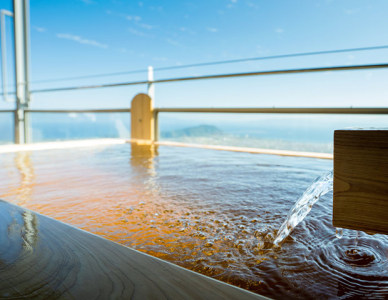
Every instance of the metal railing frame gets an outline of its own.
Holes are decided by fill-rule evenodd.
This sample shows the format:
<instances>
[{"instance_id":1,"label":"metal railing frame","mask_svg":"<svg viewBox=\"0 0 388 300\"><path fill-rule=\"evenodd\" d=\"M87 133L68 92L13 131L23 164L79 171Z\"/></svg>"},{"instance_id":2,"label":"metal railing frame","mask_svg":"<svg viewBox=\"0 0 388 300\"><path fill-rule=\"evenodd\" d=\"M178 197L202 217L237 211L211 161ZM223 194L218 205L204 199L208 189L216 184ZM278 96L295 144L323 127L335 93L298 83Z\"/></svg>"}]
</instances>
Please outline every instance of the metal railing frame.
<instances>
[{"instance_id":1,"label":"metal railing frame","mask_svg":"<svg viewBox=\"0 0 388 300\"><path fill-rule=\"evenodd\" d=\"M148 79L141 81L123 82L107 84L77 86L42 89L31 90L30 94L71 91L91 89L108 88L141 85L147 85L149 90L152 85L156 84L189 81L201 80L220 79L240 77L262 76L277 75L299 74L304 73L310 73L346 71L361 70L384 69L388 69L388 63L384 63L382 64L370 64L364 65L342 66L320 67L295 69L273 70L237 73L219 74L215 74L199 76L183 77L152 80L153 76L153 69L149 70L148 75ZM7 94L15 94L14 92Z\"/></svg>"},{"instance_id":2,"label":"metal railing frame","mask_svg":"<svg viewBox=\"0 0 388 300\"><path fill-rule=\"evenodd\" d=\"M54 88L50 89L32 90L31 93L40 93L102 88L136 85L147 85L149 93L153 93L154 84L173 82L177 82L198 80L219 79L239 77L276 75L307 73L311 73L333 71L365 70L368 69L383 69L388 68L388 64L373 64L371 65L339 66L330 67L295 69L251 72L227 74L222 74L199 76L174 78L153 80L153 72L152 68L149 69L148 80L144 81L128 82L109 84L72 87ZM388 107L372 107L360 108L346 107L312 108L300 107L292 108L288 107L256 108L230 108L153 108L155 123L154 121L156 141L158 138L158 117L159 113L245 113L268 114L381 114L383 115L388 114ZM131 108L109 109L30 109L28 108L24 110L24 118L28 121L28 114L33 113L131 113ZM13 110L1 110L0 112L13 112L16 119L17 109Z\"/></svg>"},{"instance_id":3,"label":"metal railing frame","mask_svg":"<svg viewBox=\"0 0 388 300\"><path fill-rule=\"evenodd\" d=\"M310 108L302 107L292 108L288 107L256 108L242 108L238 107L234 108L175 108L154 108L153 110L155 122L154 121L155 141L159 140L159 113L213 113L254 114L326 114L355 115L353 114L362 115L369 115L373 114L388 115L388 108L369 107L363 108L342 107L334 108ZM24 111L25 117L29 114L34 113L131 113L131 108L118 108L116 109L29 109ZM0 113L11 113L16 114L18 110L0 110Z\"/></svg>"},{"instance_id":4,"label":"metal railing frame","mask_svg":"<svg viewBox=\"0 0 388 300\"><path fill-rule=\"evenodd\" d=\"M219 79L241 77L259 76L280 75L307 73L327 72L359 70L384 69L388 68L388 62L383 64L370 64L364 65L342 66L322 67L310 68L294 69L274 70L264 71L246 72L240 73L218 74L174 78L170 78L153 80L148 79L144 81L122 82L118 83L106 84L92 85L78 86L43 89L31 90L30 94L38 93L57 92L62 91L83 90L88 89L105 88L140 85L147 85L149 86L155 84L176 82L189 81L202 80ZM149 74L149 78L154 78Z\"/></svg>"},{"instance_id":5,"label":"metal railing frame","mask_svg":"<svg viewBox=\"0 0 388 300\"><path fill-rule=\"evenodd\" d=\"M153 108L154 118L155 141L158 141L159 137L159 113L218 113L249 114L333 114L350 115L348 114L367 115L375 114L384 115L388 115L388 108L369 107L363 108L342 107L334 108L308 108L304 107L292 108L279 107L279 108L274 107L270 108L241 108L238 107L234 108ZM29 109L24 111L25 115L32 113L131 113L131 108L118 108L116 109L40 109ZM1 110L0 112L16 113L16 110Z\"/></svg>"}]
</instances>

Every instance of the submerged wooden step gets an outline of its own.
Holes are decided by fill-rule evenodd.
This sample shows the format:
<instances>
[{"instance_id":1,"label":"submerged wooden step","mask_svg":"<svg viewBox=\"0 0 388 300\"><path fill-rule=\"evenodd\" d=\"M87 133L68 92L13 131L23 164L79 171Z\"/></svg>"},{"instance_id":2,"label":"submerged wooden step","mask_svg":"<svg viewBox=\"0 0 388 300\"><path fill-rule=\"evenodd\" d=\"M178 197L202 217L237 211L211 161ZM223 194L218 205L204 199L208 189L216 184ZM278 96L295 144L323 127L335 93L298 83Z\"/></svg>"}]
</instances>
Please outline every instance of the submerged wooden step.
<instances>
[{"instance_id":1,"label":"submerged wooden step","mask_svg":"<svg viewBox=\"0 0 388 300\"><path fill-rule=\"evenodd\" d=\"M17 299L21 298L36 299L54 299L58 298L71 299L266 299L266 298L193 272L78 229L44 216L0 200L0 299Z\"/></svg>"}]
</instances>

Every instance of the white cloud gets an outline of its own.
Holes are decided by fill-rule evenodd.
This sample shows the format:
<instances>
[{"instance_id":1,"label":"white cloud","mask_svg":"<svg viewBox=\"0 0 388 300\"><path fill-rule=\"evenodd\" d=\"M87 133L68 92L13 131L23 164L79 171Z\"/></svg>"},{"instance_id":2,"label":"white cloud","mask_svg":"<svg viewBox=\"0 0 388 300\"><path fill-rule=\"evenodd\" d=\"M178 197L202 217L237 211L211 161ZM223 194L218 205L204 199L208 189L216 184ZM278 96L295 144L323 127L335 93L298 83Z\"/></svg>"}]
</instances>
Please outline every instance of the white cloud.
<instances>
[{"instance_id":1,"label":"white cloud","mask_svg":"<svg viewBox=\"0 0 388 300\"><path fill-rule=\"evenodd\" d=\"M113 15L118 17L123 18L129 21L133 22L134 26L142 29L151 30L157 27L153 25L141 22L142 18L141 16L135 15L128 15L120 13L116 13L112 11L108 10L105 12L110 15ZM130 29L130 32L136 35L140 36L144 36L145 34L140 31L138 31L135 29ZM140 5L142 2L138 2L140 7L142 4Z\"/></svg>"},{"instance_id":2,"label":"white cloud","mask_svg":"<svg viewBox=\"0 0 388 300\"><path fill-rule=\"evenodd\" d=\"M231 9L232 8L237 4L238 0L229 0L229 2L226 6L226 8Z\"/></svg>"},{"instance_id":3,"label":"white cloud","mask_svg":"<svg viewBox=\"0 0 388 300\"><path fill-rule=\"evenodd\" d=\"M137 23L138 26L144 29L151 30L156 27L154 26L149 24L143 23Z\"/></svg>"},{"instance_id":4,"label":"white cloud","mask_svg":"<svg viewBox=\"0 0 388 300\"><path fill-rule=\"evenodd\" d=\"M213 33L217 33L218 31L218 29L216 28L210 27L205 28L208 29L206 30Z\"/></svg>"},{"instance_id":5,"label":"white cloud","mask_svg":"<svg viewBox=\"0 0 388 300\"><path fill-rule=\"evenodd\" d=\"M149 6L150 11L151 10L158 11L160 12L163 11L163 6Z\"/></svg>"},{"instance_id":6,"label":"white cloud","mask_svg":"<svg viewBox=\"0 0 388 300\"><path fill-rule=\"evenodd\" d=\"M45 32L48 30L46 28L35 26L33 26L33 30L34 29L37 31L43 33L41 32Z\"/></svg>"},{"instance_id":7,"label":"white cloud","mask_svg":"<svg viewBox=\"0 0 388 300\"><path fill-rule=\"evenodd\" d=\"M259 5L258 5L255 3L251 2L247 2L247 6L254 9L259 9Z\"/></svg>"},{"instance_id":8,"label":"white cloud","mask_svg":"<svg viewBox=\"0 0 388 300\"><path fill-rule=\"evenodd\" d=\"M179 31L193 35L197 34L196 33L196 32L186 27L181 27L180 26Z\"/></svg>"},{"instance_id":9,"label":"white cloud","mask_svg":"<svg viewBox=\"0 0 388 300\"><path fill-rule=\"evenodd\" d=\"M165 40L165 41L171 45L177 47L183 47L181 46L183 45L178 42L172 39L168 38Z\"/></svg>"},{"instance_id":10,"label":"white cloud","mask_svg":"<svg viewBox=\"0 0 388 300\"><path fill-rule=\"evenodd\" d=\"M276 34L277 33L280 34L284 33L284 29L282 28L279 28L275 29Z\"/></svg>"},{"instance_id":11,"label":"white cloud","mask_svg":"<svg viewBox=\"0 0 388 300\"><path fill-rule=\"evenodd\" d=\"M108 48L108 45L100 43L96 41L83 38L79 36L65 33L60 33L56 35L58 38L70 40L78 43L92 46L100 48L104 48L104 49Z\"/></svg>"},{"instance_id":12,"label":"white cloud","mask_svg":"<svg viewBox=\"0 0 388 300\"><path fill-rule=\"evenodd\" d=\"M148 36L146 34L140 31L133 28L128 28L128 31L134 35L142 37Z\"/></svg>"},{"instance_id":13,"label":"white cloud","mask_svg":"<svg viewBox=\"0 0 388 300\"><path fill-rule=\"evenodd\" d=\"M127 20L132 21L138 22L141 21L141 17L140 16L136 16L128 15L126 17Z\"/></svg>"}]
</instances>

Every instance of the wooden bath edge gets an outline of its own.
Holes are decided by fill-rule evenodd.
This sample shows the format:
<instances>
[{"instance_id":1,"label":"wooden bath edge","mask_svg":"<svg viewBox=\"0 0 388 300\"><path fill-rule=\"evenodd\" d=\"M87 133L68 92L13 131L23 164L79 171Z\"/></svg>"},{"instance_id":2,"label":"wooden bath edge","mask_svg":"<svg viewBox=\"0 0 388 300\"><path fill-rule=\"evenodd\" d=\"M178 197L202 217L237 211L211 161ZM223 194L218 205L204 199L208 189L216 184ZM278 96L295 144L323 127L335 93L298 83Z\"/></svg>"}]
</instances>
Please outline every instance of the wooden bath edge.
<instances>
[{"instance_id":1,"label":"wooden bath edge","mask_svg":"<svg viewBox=\"0 0 388 300\"><path fill-rule=\"evenodd\" d=\"M195 144L167 141L156 141L136 139L110 138L106 138L104 139L71 140L67 141L43 142L27 144L10 144L0 145L0 153L9 153L25 151L55 150L62 149L92 147L97 147L129 143L133 144L144 145L169 146L176 147L183 147L207 149L213 150L259 154L263 154L284 156L301 157L333 160L333 155L329 153L308 152L302 151L282 150L232 146L210 145Z\"/></svg>"},{"instance_id":2,"label":"wooden bath edge","mask_svg":"<svg viewBox=\"0 0 388 300\"><path fill-rule=\"evenodd\" d=\"M54 299L58 298L73 299L269 299L267 298L194 272L87 232L24 208L0 200L0 298Z\"/></svg>"}]
</instances>

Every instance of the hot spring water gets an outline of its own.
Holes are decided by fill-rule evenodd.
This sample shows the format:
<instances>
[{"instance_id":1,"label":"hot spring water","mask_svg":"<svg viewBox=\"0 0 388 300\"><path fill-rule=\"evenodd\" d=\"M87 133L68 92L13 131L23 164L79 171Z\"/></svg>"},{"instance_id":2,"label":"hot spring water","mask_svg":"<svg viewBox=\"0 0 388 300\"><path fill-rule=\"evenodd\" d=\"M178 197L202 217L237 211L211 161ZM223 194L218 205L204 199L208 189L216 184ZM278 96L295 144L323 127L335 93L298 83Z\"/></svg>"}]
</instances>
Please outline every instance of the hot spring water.
<instances>
[{"instance_id":1,"label":"hot spring water","mask_svg":"<svg viewBox=\"0 0 388 300\"><path fill-rule=\"evenodd\" d=\"M307 214L317 197L322 196L312 210L286 240L291 227L285 226L287 232L277 241L278 247L272 246L281 223L292 204L289 200L296 199L316 176L325 172L332 167L332 161L306 158L281 157L268 155L257 155L185 148L161 147L157 149L124 145L102 148L38 151L30 153L13 153L0 156L0 198L60 220L117 242L203 274L275 299L369 298L386 299L388 294L388 237L383 235L368 235L361 232L357 237L354 231L344 230L342 239L336 238L331 218L332 204L330 192L323 197L323 192L331 189L331 175L323 176L323 181L315 182L308 192L312 199L305 198L289 223L293 226Z\"/></svg>"}]
</instances>

